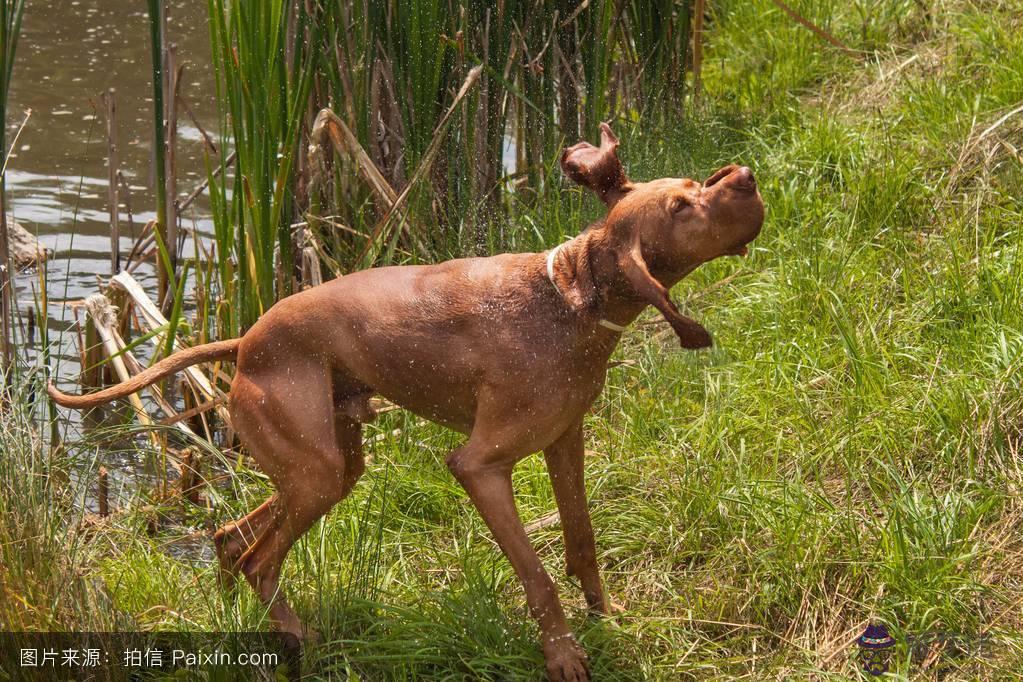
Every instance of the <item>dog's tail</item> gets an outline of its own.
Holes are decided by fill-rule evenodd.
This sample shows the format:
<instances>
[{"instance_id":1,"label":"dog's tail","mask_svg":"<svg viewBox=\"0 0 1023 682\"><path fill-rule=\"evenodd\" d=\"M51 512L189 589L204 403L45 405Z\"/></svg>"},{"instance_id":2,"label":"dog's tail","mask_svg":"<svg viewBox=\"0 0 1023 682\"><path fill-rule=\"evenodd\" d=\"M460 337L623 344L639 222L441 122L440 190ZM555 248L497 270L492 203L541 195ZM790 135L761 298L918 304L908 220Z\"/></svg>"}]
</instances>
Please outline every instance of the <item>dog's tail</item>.
<instances>
[{"instance_id":1,"label":"dog's tail","mask_svg":"<svg viewBox=\"0 0 1023 682\"><path fill-rule=\"evenodd\" d=\"M97 406L131 394L163 378L192 365L223 358L236 356L241 342L241 338L214 342L185 349L171 355L126 381L97 392L80 395L67 394L58 390L51 380L48 385L47 391L51 399L59 405L76 409L82 409Z\"/></svg>"}]
</instances>

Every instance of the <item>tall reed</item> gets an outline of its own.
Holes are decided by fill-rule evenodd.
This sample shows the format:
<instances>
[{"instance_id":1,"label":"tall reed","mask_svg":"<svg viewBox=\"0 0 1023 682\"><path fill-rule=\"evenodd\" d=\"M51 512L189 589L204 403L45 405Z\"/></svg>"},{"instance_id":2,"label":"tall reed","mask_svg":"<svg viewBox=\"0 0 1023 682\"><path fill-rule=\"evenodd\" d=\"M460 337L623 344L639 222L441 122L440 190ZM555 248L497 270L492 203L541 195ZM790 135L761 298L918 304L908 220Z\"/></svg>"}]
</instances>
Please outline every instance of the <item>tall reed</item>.
<instances>
[{"instance_id":1,"label":"tall reed","mask_svg":"<svg viewBox=\"0 0 1023 682\"><path fill-rule=\"evenodd\" d=\"M644 112L656 111L657 107L670 107L677 110L684 102L687 58L691 36L692 7L690 2L679 3L674 0L651 0L647 2L632 2L626 4L626 16L628 23L628 38L625 48L633 50L632 60L642 65L639 82L631 84L640 90L633 94Z\"/></svg>"},{"instance_id":2,"label":"tall reed","mask_svg":"<svg viewBox=\"0 0 1023 682\"><path fill-rule=\"evenodd\" d=\"M173 275L173 266L169 251L168 238L171 232L168 222L166 172L166 141L164 115L164 65L162 31L164 9L162 0L148 0L148 16L150 31L152 82L153 90L153 158L155 173L155 191L157 203L157 223L154 230L158 249L157 268L159 282L158 286L161 305L165 304L167 296L174 290Z\"/></svg>"},{"instance_id":3,"label":"tall reed","mask_svg":"<svg viewBox=\"0 0 1023 682\"><path fill-rule=\"evenodd\" d=\"M218 99L221 105L221 133L220 158L209 162L209 190L212 200L221 289L239 304L231 311L225 311L226 330L237 333L249 325L278 298L292 292L293 258L291 230L299 188L295 166L302 145L308 96L318 56L312 45L318 41L318 28L309 22L305 4L276 1L252 3L209 0L210 31ZM234 172L215 177L214 162L223 165L232 146L235 151Z\"/></svg>"},{"instance_id":4,"label":"tall reed","mask_svg":"<svg viewBox=\"0 0 1023 682\"><path fill-rule=\"evenodd\" d=\"M559 0L498 4L428 0L351 3L333 0L319 7L317 21L325 26L316 93L321 103L333 103L386 178L399 189L416 169L436 129L436 121L471 67L482 63L485 73L467 108L444 141L442 156L433 164L429 194L409 202L416 219L436 227L424 242L406 238L397 252L428 259L456 252L490 249L506 203L508 182L523 177L529 180L517 190L520 199L546 187L547 171L561 146L582 133L592 136L601 120L616 116L660 118L675 116L684 93L691 14L687 3L598 0L584 4ZM355 170L341 163L334 194L323 203L357 233L369 232L376 214L363 210L370 193L358 190ZM339 260L346 261L346 243L353 253L361 253L360 235L335 235ZM385 256L395 250L374 249Z\"/></svg>"},{"instance_id":5,"label":"tall reed","mask_svg":"<svg viewBox=\"0 0 1023 682\"><path fill-rule=\"evenodd\" d=\"M0 166L0 319L0 374L13 363L12 316L13 280L7 229L6 184L6 174L8 159L8 152L6 134L7 102L24 8L24 0L0 0L0 158L2 162Z\"/></svg>"}]
</instances>

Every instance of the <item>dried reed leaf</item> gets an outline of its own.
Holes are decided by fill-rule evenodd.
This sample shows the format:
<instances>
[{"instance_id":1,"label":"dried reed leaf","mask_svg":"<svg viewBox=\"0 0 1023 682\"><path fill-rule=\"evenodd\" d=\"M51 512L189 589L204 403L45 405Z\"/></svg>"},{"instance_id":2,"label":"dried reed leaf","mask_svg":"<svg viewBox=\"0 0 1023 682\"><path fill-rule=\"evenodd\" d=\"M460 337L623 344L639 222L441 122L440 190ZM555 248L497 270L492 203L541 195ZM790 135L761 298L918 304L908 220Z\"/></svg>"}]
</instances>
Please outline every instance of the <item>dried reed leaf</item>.
<instances>
[{"instance_id":1,"label":"dried reed leaf","mask_svg":"<svg viewBox=\"0 0 1023 682\"><path fill-rule=\"evenodd\" d=\"M135 279L128 272L122 272L111 279L112 283L126 292L136 304L147 327L151 330L156 329L168 324L167 320L157 306L148 296ZM199 367L194 367L185 368L184 372L188 379L203 395L206 400L212 400L223 397L223 392L216 388ZM226 408L221 405L216 408L218 415L230 426L230 416ZM175 338L174 343L174 349L180 348L181 344ZM160 340L155 336L152 341L159 346Z\"/></svg>"},{"instance_id":2,"label":"dried reed leaf","mask_svg":"<svg viewBox=\"0 0 1023 682\"><path fill-rule=\"evenodd\" d=\"M329 139L336 152L340 155L347 156L354 160L357 168L370 187L384 203L387 208L391 207L397 199L398 195L371 159L354 134L342 120L329 109L325 108L319 112L310 135L313 144L323 145L324 135Z\"/></svg>"}]
</instances>

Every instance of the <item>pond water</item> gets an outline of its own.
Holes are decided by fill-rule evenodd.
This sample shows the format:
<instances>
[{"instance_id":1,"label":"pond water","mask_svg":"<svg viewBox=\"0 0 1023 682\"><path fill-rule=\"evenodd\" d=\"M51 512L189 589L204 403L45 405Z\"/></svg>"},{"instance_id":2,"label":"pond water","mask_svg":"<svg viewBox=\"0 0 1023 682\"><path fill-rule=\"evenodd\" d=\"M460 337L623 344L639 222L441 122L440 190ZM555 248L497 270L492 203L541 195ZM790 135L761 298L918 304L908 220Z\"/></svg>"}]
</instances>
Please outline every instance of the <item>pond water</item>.
<instances>
[{"instance_id":1,"label":"pond water","mask_svg":"<svg viewBox=\"0 0 1023 682\"><path fill-rule=\"evenodd\" d=\"M109 224L106 108L101 97L110 87L116 88L118 165L130 189L127 198L122 188L120 214L122 263L146 222L155 217L152 161L152 98L150 33L145 3L120 0L27 0L8 103L7 138L9 145L31 109L10 158L7 173L7 212L52 252L47 266L50 303L47 323L54 349L57 380L63 389L78 392L78 360L71 305L98 291L98 283L111 275L111 245ZM200 123L219 142L207 18L207 3L201 0L168 0L168 43L176 43L179 63L185 64L180 92ZM139 485L164 477L132 449L113 449L99 456L111 473L111 502L115 507L130 499ZM178 197L187 196L206 176L201 135L182 110L179 119L178 151ZM18 309L23 312L37 305L38 271L18 273L15 280ZM202 198L181 216L182 226L208 238L214 232ZM155 299L156 275L151 263L143 263L133 275ZM95 510L91 464L83 470L87 508ZM60 410L72 433L80 428L79 412ZM181 551L193 557L209 558L205 541ZM181 541L190 542L196 537L190 528L183 528ZM184 253L192 253L192 246L186 243Z\"/></svg>"},{"instance_id":2,"label":"pond water","mask_svg":"<svg viewBox=\"0 0 1023 682\"><path fill-rule=\"evenodd\" d=\"M118 165L131 189L126 202L122 189L120 212L122 259L133 245L131 223L136 236L155 213L151 157L153 117L149 25L144 3L119 0L27 0L8 104L8 145L30 109L31 113L12 152L7 173L7 211L53 253L47 269L51 302L48 323L52 340L59 338L60 382L70 387L79 367L71 333L60 334L74 319L69 304L97 291L97 277L109 278L111 246L109 225L106 110L100 96L110 88L116 88ZM180 91L203 127L216 139L218 126L208 38L207 3L200 0L170 0L168 6L168 42L177 44L179 63L186 64ZM200 132L182 111L179 124L178 155L179 196L185 196L206 177ZM213 231L201 199L181 217L183 226L208 236ZM33 304L38 274L22 273L16 279L18 307L23 311ZM145 263L134 274L151 295L156 291L155 271Z\"/></svg>"}]
</instances>

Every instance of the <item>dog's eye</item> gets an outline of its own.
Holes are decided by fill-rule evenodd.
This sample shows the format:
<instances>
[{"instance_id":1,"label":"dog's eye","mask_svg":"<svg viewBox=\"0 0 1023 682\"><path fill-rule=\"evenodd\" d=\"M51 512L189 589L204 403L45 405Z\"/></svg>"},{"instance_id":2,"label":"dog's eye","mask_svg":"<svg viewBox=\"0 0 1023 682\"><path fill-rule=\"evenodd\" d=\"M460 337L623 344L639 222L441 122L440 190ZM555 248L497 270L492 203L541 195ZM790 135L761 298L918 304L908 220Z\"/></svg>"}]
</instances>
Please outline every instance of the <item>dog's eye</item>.
<instances>
[{"instance_id":1,"label":"dog's eye","mask_svg":"<svg viewBox=\"0 0 1023 682\"><path fill-rule=\"evenodd\" d=\"M681 212L687 208L691 207L691 203L683 197L676 197L672 200L671 207L672 212L677 213Z\"/></svg>"}]
</instances>

